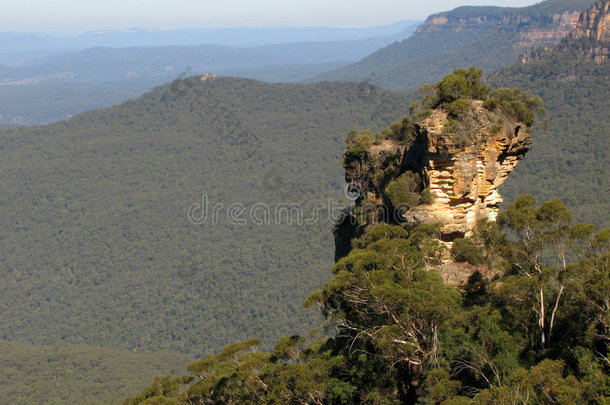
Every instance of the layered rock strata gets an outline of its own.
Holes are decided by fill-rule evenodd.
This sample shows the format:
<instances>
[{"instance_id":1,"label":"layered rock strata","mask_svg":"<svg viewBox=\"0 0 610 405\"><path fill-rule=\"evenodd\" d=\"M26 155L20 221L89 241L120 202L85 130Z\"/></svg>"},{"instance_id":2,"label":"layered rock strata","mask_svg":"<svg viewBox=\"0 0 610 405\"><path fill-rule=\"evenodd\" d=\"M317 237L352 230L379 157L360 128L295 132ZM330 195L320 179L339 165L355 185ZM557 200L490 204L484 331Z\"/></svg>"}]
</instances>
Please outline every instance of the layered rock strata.
<instances>
[{"instance_id":1,"label":"layered rock strata","mask_svg":"<svg viewBox=\"0 0 610 405\"><path fill-rule=\"evenodd\" d=\"M457 134L447 129L449 123L446 111L436 111L420 125L420 142L424 142L426 148L422 163L425 180L433 198L432 204L419 205L407 213L408 220L420 223L428 223L439 222L443 224L442 230L443 240L450 241L457 237L471 236L477 221L484 217L494 222L499 212L499 204L503 201L498 189L531 146L531 135L522 124L514 123L489 112L481 106L482 102L475 101L475 126L469 130L470 134ZM460 138L469 136L467 145L460 145ZM498 120L502 120L502 125L497 125Z\"/></svg>"}]
</instances>

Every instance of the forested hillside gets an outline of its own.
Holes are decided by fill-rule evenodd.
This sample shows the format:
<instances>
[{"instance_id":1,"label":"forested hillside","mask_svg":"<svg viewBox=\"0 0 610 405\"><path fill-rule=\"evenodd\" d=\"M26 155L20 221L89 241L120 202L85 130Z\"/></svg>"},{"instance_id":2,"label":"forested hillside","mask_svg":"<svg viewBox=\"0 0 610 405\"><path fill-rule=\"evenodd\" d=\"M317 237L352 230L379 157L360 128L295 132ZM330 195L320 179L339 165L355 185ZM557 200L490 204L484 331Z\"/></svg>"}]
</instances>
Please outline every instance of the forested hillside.
<instances>
[{"instance_id":1,"label":"forested hillside","mask_svg":"<svg viewBox=\"0 0 610 405\"><path fill-rule=\"evenodd\" d=\"M423 83L435 82L458 66L476 66L488 72L494 71L509 63L514 62L523 51L533 46L548 43L555 43L572 29L581 11L593 4L594 0L548 0L532 6L521 8L479 7L460 7L452 11L431 15L419 30L406 40L388 46L370 55L358 62L317 77L314 80L338 80L359 81L366 80L387 88L404 90L417 88Z\"/></svg>"},{"instance_id":2,"label":"forested hillside","mask_svg":"<svg viewBox=\"0 0 610 405\"><path fill-rule=\"evenodd\" d=\"M2 194L0 198L0 263L2 274L0 336L5 339L44 344L59 342L90 343L136 350L167 349L198 355L218 349L222 345L253 334L272 339L283 333L308 329L311 318L300 316L300 303L309 290L325 282L333 255L332 231L326 219L303 227L283 220L276 226L234 225L227 220L227 207L234 202L249 208L260 201L274 208L281 203L301 203L308 215L313 203L341 197L342 179L339 158L346 129L383 125L406 112L406 99L364 84L269 85L243 79L201 79L194 77L160 87L141 98L109 109L93 111L51 126L2 130L0 141ZM199 225L189 221L188 208L206 195L210 204L223 203L220 220Z\"/></svg>"},{"instance_id":3,"label":"forested hillside","mask_svg":"<svg viewBox=\"0 0 610 405\"><path fill-rule=\"evenodd\" d=\"M524 55L521 62L504 69L492 77L491 81L499 85L524 88L544 98L547 111L548 126L535 132L531 151L517 168L504 187L504 192L511 200L524 192L533 194L539 199L562 198L578 220L595 223L601 226L609 226L610 198L610 156L608 148L610 128L610 103L610 59L610 35L608 31L608 2L583 15L577 29L557 46L537 49Z\"/></svg>"},{"instance_id":4,"label":"forested hillside","mask_svg":"<svg viewBox=\"0 0 610 405\"><path fill-rule=\"evenodd\" d=\"M184 364L189 361L189 356L180 353L167 351L145 352L136 352L100 347L94 345L58 343L49 346L25 344L0 340L0 403L14 405L47 404L77 404L114 403L140 389L142 385L160 374L180 372Z\"/></svg>"}]
</instances>

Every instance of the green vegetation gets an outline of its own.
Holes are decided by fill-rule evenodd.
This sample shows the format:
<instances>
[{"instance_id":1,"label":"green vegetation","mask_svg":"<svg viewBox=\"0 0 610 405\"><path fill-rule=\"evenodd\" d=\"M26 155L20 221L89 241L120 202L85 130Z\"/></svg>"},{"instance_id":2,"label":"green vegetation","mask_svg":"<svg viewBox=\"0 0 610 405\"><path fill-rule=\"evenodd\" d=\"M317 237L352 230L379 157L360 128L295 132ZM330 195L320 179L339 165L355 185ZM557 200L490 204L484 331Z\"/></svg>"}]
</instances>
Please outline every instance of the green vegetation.
<instances>
[{"instance_id":1,"label":"green vegetation","mask_svg":"<svg viewBox=\"0 0 610 405\"><path fill-rule=\"evenodd\" d=\"M392 207L405 211L421 203L421 196L420 196L422 180L419 174L407 171L391 182L385 187L384 194L391 204Z\"/></svg>"},{"instance_id":2,"label":"green vegetation","mask_svg":"<svg viewBox=\"0 0 610 405\"><path fill-rule=\"evenodd\" d=\"M490 90L489 86L484 83L482 79L482 70L472 67L469 69L457 69L437 83L436 88L436 100L434 100L433 107L437 107L448 102L452 109L463 110L467 99L485 100ZM463 108L457 108L460 104Z\"/></svg>"},{"instance_id":3,"label":"green vegetation","mask_svg":"<svg viewBox=\"0 0 610 405\"><path fill-rule=\"evenodd\" d=\"M454 260L459 261L466 261L474 265L480 264L485 260L480 247L475 244L472 239L468 238L456 238L453 242L451 250Z\"/></svg>"},{"instance_id":4,"label":"green vegetation","mask_svg":"<svg viewBox=\"0 0 610 405\"><path fill-rule=\"evenodd\" d=\"M513 117L517 121L525 123L530 128L535 120L535 114L545 112L542 106L542 100L539 96L531 97L517 88L513 89L501 88L494 90L489 99L484 103L484 107L492 111L499 109L509 116Z\"/></svg>"},{"instance_id":5,"label":"green vegetation","mask_svg":"<svg viewBox=\"0 0 610 405\"><path fill-rule=\"evenodd\" d=\"M0 341L0 402L4 404L22 405L37 404L77 404L116 403L126 396L138 391L144 385L158 374L177 373L189 357L180 353L164 351L156 352L134 352L100 347L92 345L60 343L46 346Z\"/></svg>"},{"instance_id":6,"label":"green vegetation","mask_svg":"<svg viewBox=\"0 0 610 405\"><path fill-rule=\"evenodd\" d=\"M336 80L359 81L366 80L389 89L404 90L415 89L422 83L435 82L453 70L457 66L470 66L475 65L487 71L495 71L517 60L521 53L536 45L553 44L553 40L545 39L523 40L532 32L562 29L556 17L566 12L581 11L592 5L595 0L547 0L529 7L517 8L487 7L460 7L453 10L431 16L426 24L409 38L381 49L358 62L316 77L319 80ZM432 19L447 20L443 23L431 24Z\"/></svg>"},{"instance_id":7,"label":"green vegetation","mask_svg":"<svg viewBox=\"0 0 610 405\"><path fill-rule=\"evenodd\" d=\"M285 220L265 226L231 224L226 216L229 204L241 203L249 210L254 203L263 202L274 210L279 203L300 203L308 219L315 203L341 198L343 185L340 159L346 128L380 128L407 112L408 99L366 84L269 85L249 80L220 78L204 81L195 77L158 88L140 98L109 109L88 112L61 123L40 127L4 129L0 133L0 185L0 271L3 277L0 286L0 339L37 344L82 343L136 351L169 350L195 356L211 353L225 345L252 335L263 337L266 348L281 335L302 333L317 323L316 315L301 315L301 303L312 289L319 288L329 277L334 253L331 227L323 211L317 224L288 224ZM208 221L200 226L189 221L188 207L202 200L203 193L209 198ZM217 203L225 204L217 224L212 223L212 206ZM84 391L92 381L79 379Z\"/></svg>"},{"instance_id":8,"label":"green vegetation","mask_svg":"<svg viewBox=\"0 0 610 405\"><path fill-rule=\"evenodd\" d=\"M187 376L157 378L150 387L123 403L128 404L177 404L200 403L253 404L476 404L516 403L531 404L605 404L610 398L610 366L608 359L610 340L610 229L597 230L590 224L571 225L571 216L564 204L556 199L537 206L534 197L524 195L502 212L498 224L483 222L474 237L481 244L461 243L459 249L480 250L476 257L483 262L495 256L500 275L492 280L475 273L462 290L443 284L440 276L431 266L438 262L435 254L423 247L436 243L437 251L441 248L427 226L407 230L401 226L381 224L353 241L354 250L335 264L332 280L306 300L306 307L319 307L328 321L331 334L327 336L314 332L308 337L288 336L279 340L273 353L255 350L259 341L255 339L228 346L219 353L190 364Z\"/></svg>"}]
</instances>

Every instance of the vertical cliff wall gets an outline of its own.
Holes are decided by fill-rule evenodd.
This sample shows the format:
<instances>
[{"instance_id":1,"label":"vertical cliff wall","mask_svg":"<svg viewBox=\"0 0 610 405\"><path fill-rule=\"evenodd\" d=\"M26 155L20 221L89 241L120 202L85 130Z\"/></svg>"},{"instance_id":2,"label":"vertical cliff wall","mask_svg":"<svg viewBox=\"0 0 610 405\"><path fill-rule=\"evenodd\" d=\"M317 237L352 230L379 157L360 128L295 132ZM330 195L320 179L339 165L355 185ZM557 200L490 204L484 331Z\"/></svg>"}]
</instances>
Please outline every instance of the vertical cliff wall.
<instances>
[{"instance_id":1,"label":"vertical cliff wall","mask_svg":"<svg viewBox=\"0 0 610 405\"><path fill-rule=\"evenodd\" d=\"M417 223L442 223L442 239L449 242L458 237L470 236L478 220L485 218L494 221L499 211L499 204L503 201L498 189L531 146L531 136L524 125L514 122L486 110L480 101L474 101L474 126L468 129L468 133L459 133L459 130L451 129L447 113L441 110L436 111L420 124L420 137L417 142L423 144L426 153L419 165L424 175L424 180L432 196L432 203L416 206L405 215L408 220Z\"/></svg>"}]
</instances>

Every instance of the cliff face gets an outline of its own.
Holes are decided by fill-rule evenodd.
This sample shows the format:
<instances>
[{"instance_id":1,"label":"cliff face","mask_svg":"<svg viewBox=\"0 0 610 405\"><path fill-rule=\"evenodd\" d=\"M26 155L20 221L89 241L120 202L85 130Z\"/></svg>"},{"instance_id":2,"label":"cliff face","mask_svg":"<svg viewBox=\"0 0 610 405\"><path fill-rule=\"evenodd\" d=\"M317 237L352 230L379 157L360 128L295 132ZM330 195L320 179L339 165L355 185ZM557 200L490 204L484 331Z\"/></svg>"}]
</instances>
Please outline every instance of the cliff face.
<instances>
[{"instance_id":1,"label":"cliff face","mask_svg":"<svg viewBox=\"0 0 610 405\"><path fill-rule=\"evenodd\" d=\"M610 34L607 29L610 28L610 16L609 12L610 6L610 0L604 0L596 2L593 7L583 12L580 17L577 27L570 35L570 39L574 40L585 39L593 43L591 46L584 50L584 57L591 59L598 63L601 63L607 60L610 54Z\"/></svg>"},{"instance_id":2,"label":"cliff face","mask_svg":"<svg viewBox=\"0 0 610 405\"><path fill-rule=\"evenodd\" d=\"M531 7L520 9L489 7L462 7L452 11L433 15L426 20L425 24L418 28L419 33L447 30L456 32L472 30L479 30L484 26L507 33L514 29L518 34L512 47L517 51L522 51L530 47L557 43L571 32L578 24L581 4L576 5L572 8L558 12L544 12Z\"/></svg>"},{"instance_id":3,"label":"cliff face","mask_svg":"<svg viewBox=\"0 0 610 405\"><path fill-rule=\"evenodd\" d=\"M479 219L486 218L492 221L496 219L502 199L498 188L530 148L531 136L524 125L513 121L502 115L488 111L482 105L482 101L474 100L473 104L472 119L467 127L453 128L448 113L439 108L417 125L415 139L408 145L386 139L370 148L359 164L346 169L346 180L353 184L357 183L367 201L388 205L386 188L390 182L406 171L416 172L421 180L421 187L429 190L431 199L425 202L418 202L404 213L405 220L411 224L432 223L441 223L442 241L449 242L458 237L469 237ZM380 179L379 171L385 161L385 171L390 178ZM384 218L371 218L371 223L382 222Z\"/></svg>"},{"instance_id":4,"label":"cliff face","mask_svg":"<svg viewBox=\"0 0 610 405\"><path fill-rule=\"evenodd\" d=\"M532 62L539 61L554 55L567 54L566 58L582 60L590 60L601 63L607 60L610 54L610 35L608 31L610 27L610 0L600 0L590 8L582 12L579 17L574 30L572 30L566 38L556 46L550 46L546 45L525 53L521 58L521 63L526 64Z\"/></svg>"},{"instance_id":5,"label":"cliff face","mask_svg":"<svg viewBox=\"0 0 610 405\"><path fill-rule=\"evenodd\" d=\"M503 201L498 189L531 146L531 136L524 125L505 120L499 127L494 124L501 118L484 109L479 101L475 101L475 114L474 127L468 129L470 138L465 146L458 145L463 135L447 129L449 124L447 113L439 110L421 123L421 136L417 142L422 144L425 151L421 164L425 181L432 195L432 203L419 205L407 213L407 219L417 223L428 223L439 222L443 224L441 231L443 241L451 241L457 237L470 236L478 220L485 217L494 222L499 211L499 204Z\"/></svg>"},{"instance_id":6,"label":"cliff face","mask_svg":"<svg viewBox=\"0 0 610 405\"><path fill-rule=\"evenodd\" d=\"M609 12L610 4L610 0L602 0L594 4L591 8L586 10L581 14L575 30L570 37L577 38L585 37L603 42L610 40L610 35L607 30L610 26L610 16Z\"/></svg>"},{"instance_id":7,"label":"cliff face","mask_svg":"<svg viewBox=\"0 0 610 405\"><path fill-rule=\"evenodd\" d=\"M362 231L381 222L399 223L409 228L421 224L440 224L440 243L446 247L439 270L447 283L458 285L464 282L476 271L486 274L489 270L485 268L477 268L465 262L455 262L449 252L455 239L471 236L479 220L485 218L494 222L499 212L499 204L503 201L498 189L530 148L531 136L526 125L498 110L489 111L481 100L470 100L467 113L458 118L442 108L434 109L425 119L407 124L403 121L393 125L394 131L402 125L412 137L402 141L386 139L377 141L356 159L351 159L349 149L344 162L346 167L346 180L360 190L360 198L353 209L353 217L357 219L358 226Z\"/></svg>"}]
</instances>

